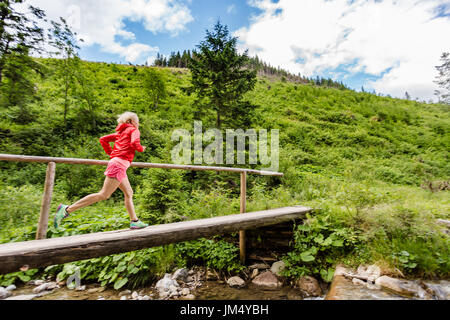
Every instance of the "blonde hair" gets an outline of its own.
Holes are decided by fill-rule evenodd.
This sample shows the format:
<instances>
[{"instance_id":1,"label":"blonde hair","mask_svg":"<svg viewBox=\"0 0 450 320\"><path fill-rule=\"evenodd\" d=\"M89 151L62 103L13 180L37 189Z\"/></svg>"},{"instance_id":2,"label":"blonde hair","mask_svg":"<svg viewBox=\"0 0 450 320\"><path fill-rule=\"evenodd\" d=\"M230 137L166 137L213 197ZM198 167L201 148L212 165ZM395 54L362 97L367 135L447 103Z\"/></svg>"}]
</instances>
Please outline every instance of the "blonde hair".
<instances>
[{"instance_id":1,"label":"blonde hair","mask_svg":"<svg viewBox=\"0 0 450 320\"><path fill-rule=\"evenodd\" d=\"M126 123L130 123L131 121L129 120L132 120L136 122L137 123L139 123L138 115L132 112L126 112L120 115L119 116L117 120L118 124Z\"/></svg>"}]
</instances>

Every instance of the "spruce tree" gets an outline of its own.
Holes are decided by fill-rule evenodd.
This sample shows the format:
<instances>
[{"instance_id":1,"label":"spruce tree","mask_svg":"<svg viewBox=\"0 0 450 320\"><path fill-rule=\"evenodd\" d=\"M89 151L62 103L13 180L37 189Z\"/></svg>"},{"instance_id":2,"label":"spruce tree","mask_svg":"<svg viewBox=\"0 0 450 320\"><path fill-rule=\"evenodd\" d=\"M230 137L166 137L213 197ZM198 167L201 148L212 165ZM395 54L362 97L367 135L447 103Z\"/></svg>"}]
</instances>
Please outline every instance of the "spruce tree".
<instances>
[{"instance_id":1,"label":"spruce tree","mask_svg":"<svg viewBox=\"0 0 450 320\"><path fill-rule=\"evenodd\" d=\"M436 82L442 90L436 90L435 92L439 99L441 103L450 104L450 53L444 52L441 56L442 65L436 67L438 74Z\"/></svg>"},{"instance_id":2,"label":"spruce tree","mask_svg":"<svg viewBox=\"0 0 450 320\"><path fill-rule=\"evenodd\" d=\"M31 60L31 58L27 59L28 55L33 51L38 52L42 51L42 45L45 37L44 30L38 26L38 22L45 19L45 13L40 9L29 5L30 16L27 16L23 13L18 12L12 5L24 2L22 0L2 0L0 3L0 87L2 84L2 79L4 75L4 70L8 63L10 57L17 61L17 57L33 69L40 69Z\"/></svg>"},{"instance_id":3,"label":"spruce tree","mask_svg":"<svg viewBox=\"0 0 450 320\"><path fill-rule=\"evenodd\" d=\"M244 68L249 61L247 50L241 56L236 49L237 37L230 37L228 27L223 25L218 21L214 27L214 32L206 30L206 39L197 46L198 50L193 52L193 56L188 66L191 72L192 79L191 81L192 85L191 90L197 93L198 98L197 105L201 114L213 110L216 115L216 124L219 129L223 122L232 125L236 125L238 120L234 117L244 118L247 123L252 110L253 106L243 101L243 95L254 88L256 81L256 71Z\"/></svg>"}]
</instances>

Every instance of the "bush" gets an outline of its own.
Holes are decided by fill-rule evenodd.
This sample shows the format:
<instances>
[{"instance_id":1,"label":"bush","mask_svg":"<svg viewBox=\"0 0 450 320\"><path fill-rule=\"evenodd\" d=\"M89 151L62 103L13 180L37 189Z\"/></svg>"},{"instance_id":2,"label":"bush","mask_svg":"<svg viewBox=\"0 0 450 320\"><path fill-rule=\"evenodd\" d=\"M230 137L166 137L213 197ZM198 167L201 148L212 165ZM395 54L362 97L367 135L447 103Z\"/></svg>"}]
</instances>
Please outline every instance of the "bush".
<instances>
[{"instance_id":1,"label":"bush","mask_svg":"<svg viewBox=\"0 0 450 320\"><path fill-rule=\"evenodd\" d=\"M165 221L165 216L169 210L174 208L179 202L186 198L186 195L184 191L185 186L182 177L182 172L174 170L158 169L148 169L142 176L143 181L142 186L137 189L136 198L139 203L139 207L142 211L141 216L152 224L158 224Z\"/></svg>"},{"instance_id":2,"label":"bush","mask_svg":"<svg viewBox=\"0 0 450 320\"><path fill-rule=\"evenodd\" d=\"M180 243L176 245L176 249L179 255L184 258L187 264L203 264L210 268L223 272L234 273L242 271L245 267L239 262L239 248L223 240L205 239L200 239L198 240Z\"/></svg>"},{"instance_id":3,"label":"bush","mask_svg":"<svg viewBox=\"0 0 450 320\"><path fill-rule=\"evenodd\" d=\"M283 274L288 277L295 278L306 275L311 275L320 276L325 282L330 282L334 273L334 266L337 261L353 250L359 241L356 231L352 228L346 227L337 221L333 220L332 215L323 213L316 216L307 215L307 220L305 224L296 226L294 230L294 249L283 258L286 264Z\"/></svg>"},{"instance_id":4,"label":"bush","mask_svg":"<svg viewBox=\"0 0 450 320\"><path fill-rule=\"evenodd\" d=\"M56 276L58 281L64 281L78 270L80 273L80 279L96 282L100 282L102 286L111 285L117 290L125 286L132 288L141 287L147 285L165 273L173 269L181 260L177 259L173 245L158 247L124 253L59 265L50 266L45 269L44 275Z\"/></svg>"}]
</instances>

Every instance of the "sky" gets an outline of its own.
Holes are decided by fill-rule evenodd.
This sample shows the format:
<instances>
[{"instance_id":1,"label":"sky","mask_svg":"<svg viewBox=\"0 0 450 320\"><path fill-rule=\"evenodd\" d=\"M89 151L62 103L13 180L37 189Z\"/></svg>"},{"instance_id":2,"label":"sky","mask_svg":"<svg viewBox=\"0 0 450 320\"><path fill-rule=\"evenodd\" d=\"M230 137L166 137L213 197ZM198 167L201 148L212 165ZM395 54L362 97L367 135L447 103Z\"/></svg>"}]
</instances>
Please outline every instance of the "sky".
<instances>
[{"instance_id":1,"label":"sky","mask_svg":"<svg viewBox=\"0 0 450 320\"><path fill-rule=\"evenodd\" d=\"M24 5L33 5L43 9L52 21L64 16L73 31L85 41L81 43L80 58L92 61L141 64L153 62L157 53L168 56L172 52L195 49L218 20L227 25L232 35L238 37L238 48L241 53L247 49L250 56L257 56L269 64L308 77L320 76L342 82L351 88L360 91L362 87L367 91L404 98L406 90L413 99L417 98L423 101L436 100L434 93L438 88L435 83L437 72L435 66L442 64L440 58L443 52L450 52L450 1L446 0L27 0Z\"/></svg>"}]
</instances>

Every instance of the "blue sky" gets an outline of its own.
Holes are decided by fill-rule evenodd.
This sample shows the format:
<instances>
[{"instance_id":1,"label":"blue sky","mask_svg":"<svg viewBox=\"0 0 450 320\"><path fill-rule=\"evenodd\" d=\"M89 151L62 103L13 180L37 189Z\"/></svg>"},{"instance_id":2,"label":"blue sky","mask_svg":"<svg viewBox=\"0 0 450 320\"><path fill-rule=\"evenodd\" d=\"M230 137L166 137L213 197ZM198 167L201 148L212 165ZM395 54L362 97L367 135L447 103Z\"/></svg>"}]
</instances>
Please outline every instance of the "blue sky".
<instances>
[{"instance_id":1,"label":"blue sky","mask_svg":"<svg viewBox=\"0 0 450 320\"><path fill-rule=\"evenodd\" d=\"M156 45L159 49L159 53L168 56L172 52L194 49L204 38L206 29L212 30L216 21L220 20L222 24L226 24L231 32L249 25L250 17L262 12L257 8L249 6L246 1L217 0L213 1L209 0L194 0L191 2L186 2L194 20L186 24L186 29L174 35L167 31L157 32L152 32L145 29L141 22L132 21L128 18L123 20L126 30L135 34L135 39L131 40L124 39L119 36L115 39L126 45L135 42L147 43L153 46ZM101 50L100 46L95 46L83 47L80 53L82 57L88 60L103 61L114 61L126 63L126 60L118 54L109 54ZM144 63L146 58L142 58L136 63Z\"/></svg>"},{"instance_id":2,"label":"blue sky","mask_svg":"<svg viewBox=\"0 0 450 320\"><path fill-rule=\"evenodd\" d=\"M444 40L443 35L450 34L450 5L447 0L236 0L29 0L25 2L45 9L50 19L66 18L71 26L85 41L79 53L84 60L143 64L147 61L151 63L158 52L166 56L173 52L192 49L204 39L206 29L212 29L218 19L227 26L233 35L239 37L239 51L248 49L251 56L257 55L271 65L281 67L295 74L299 73L311 77L321 76L340 81L357 90L363 87L367 90L403 98L406 91L414 98L425 100L434 99L436 66L442 53L450 50L450 42Z\"/></svg>"}]
</instances>

